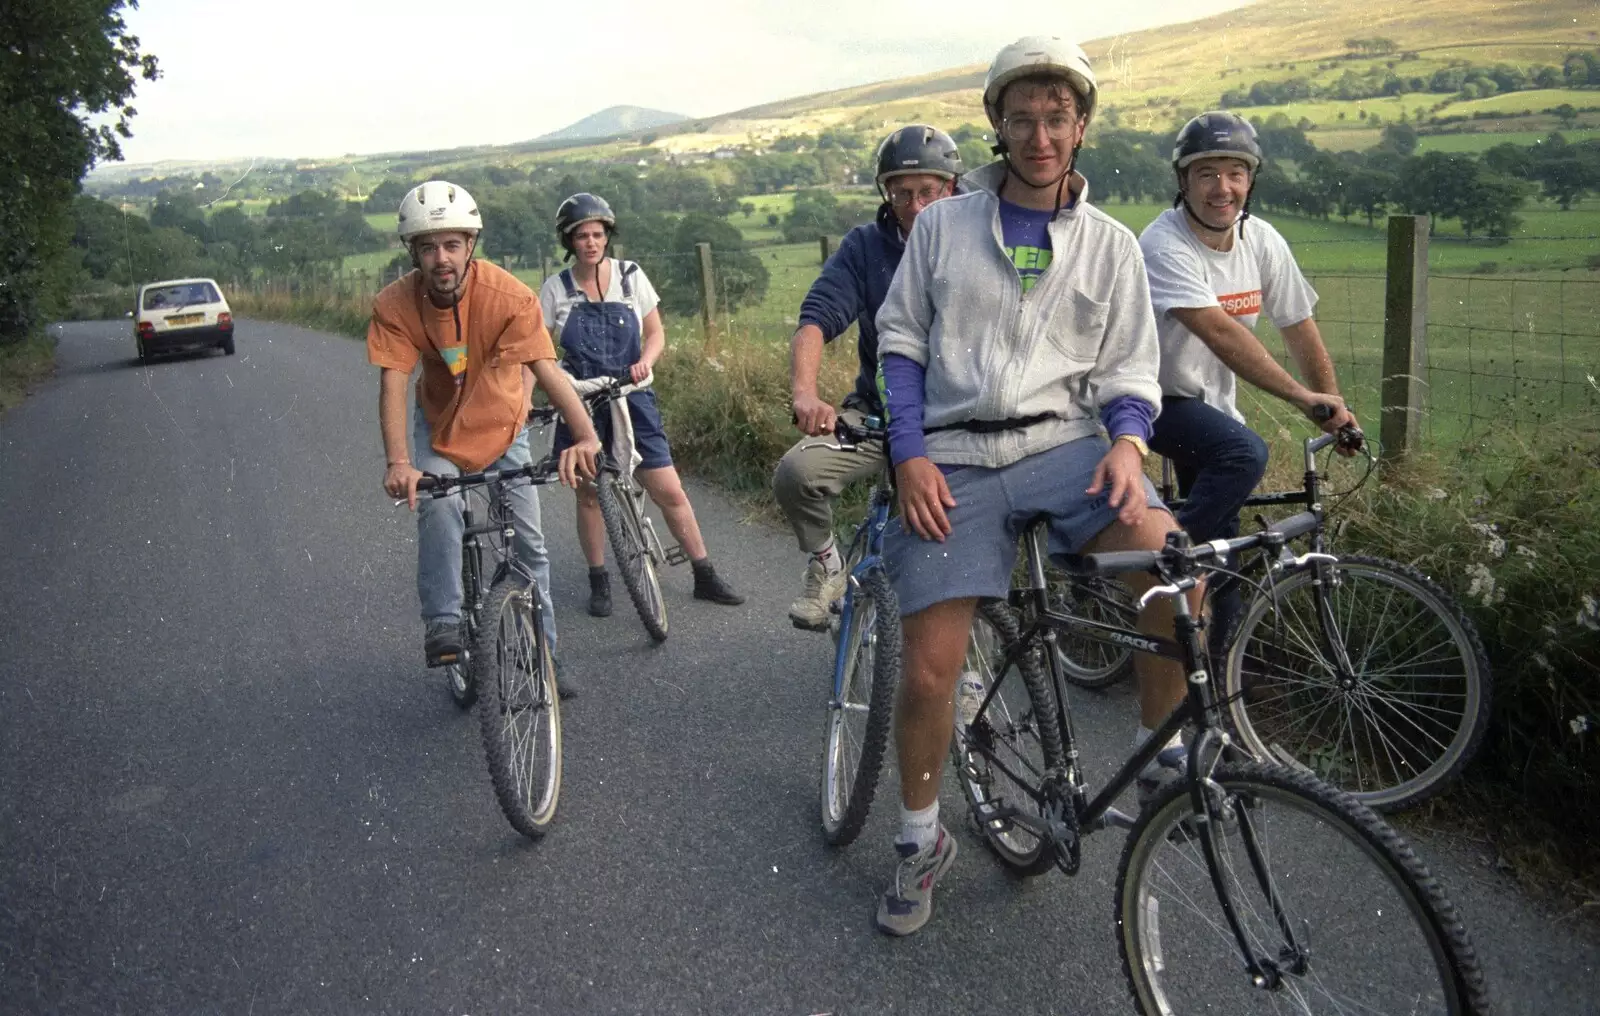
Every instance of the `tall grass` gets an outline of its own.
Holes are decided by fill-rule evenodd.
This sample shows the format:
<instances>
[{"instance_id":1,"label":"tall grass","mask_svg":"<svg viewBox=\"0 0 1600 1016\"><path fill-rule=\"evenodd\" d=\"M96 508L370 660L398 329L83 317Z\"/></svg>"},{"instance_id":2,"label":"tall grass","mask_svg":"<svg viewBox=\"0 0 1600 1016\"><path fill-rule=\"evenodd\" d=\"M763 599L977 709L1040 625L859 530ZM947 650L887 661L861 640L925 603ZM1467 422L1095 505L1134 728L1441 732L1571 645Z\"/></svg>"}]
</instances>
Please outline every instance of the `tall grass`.
<instances>
[{"instance_id":1,"label":"tall grass","mask_svg":"<svg viewBox=\"0 0 1600 1016\"><path fill-rule=\"evenodd\" d=\"M49 376L54 370L54 339L47 337L34 337L15 342L0 343L0 412L10 408L22 400L31 386Z\"/></svg>"}]
</instances>

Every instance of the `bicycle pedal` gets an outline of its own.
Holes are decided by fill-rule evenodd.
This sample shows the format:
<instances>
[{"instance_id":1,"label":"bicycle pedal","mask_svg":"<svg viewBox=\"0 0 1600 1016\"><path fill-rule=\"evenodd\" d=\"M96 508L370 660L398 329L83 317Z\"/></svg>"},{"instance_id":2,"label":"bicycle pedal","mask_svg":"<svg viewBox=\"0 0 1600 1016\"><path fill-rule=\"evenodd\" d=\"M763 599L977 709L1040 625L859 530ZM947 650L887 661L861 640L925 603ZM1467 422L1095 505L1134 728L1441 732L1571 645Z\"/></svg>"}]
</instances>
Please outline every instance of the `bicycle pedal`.
<instances>
[{"instance_id":1,"label":"bicycle pedal","mask_svg":"<svg viewBox=\"0 0 1600 1016\"><path fill-rule=\"evenodd\" d=\"M664 549L664 560L670 566L682 565L690 560L688 555L679 544Z\"/></svg>"},{"instance_id":2,"label":"bicycle pedal","mask_svg":"<svg viewBox=\"0 0 1600 1016\"><path fill-rule=\"evenodd\" d=\"M464 649L458 653L449 653L427 657L426 665L430 669L434 669L454 665L466 665L470 660L470 652Z\"/></svg>"}]
</instances>

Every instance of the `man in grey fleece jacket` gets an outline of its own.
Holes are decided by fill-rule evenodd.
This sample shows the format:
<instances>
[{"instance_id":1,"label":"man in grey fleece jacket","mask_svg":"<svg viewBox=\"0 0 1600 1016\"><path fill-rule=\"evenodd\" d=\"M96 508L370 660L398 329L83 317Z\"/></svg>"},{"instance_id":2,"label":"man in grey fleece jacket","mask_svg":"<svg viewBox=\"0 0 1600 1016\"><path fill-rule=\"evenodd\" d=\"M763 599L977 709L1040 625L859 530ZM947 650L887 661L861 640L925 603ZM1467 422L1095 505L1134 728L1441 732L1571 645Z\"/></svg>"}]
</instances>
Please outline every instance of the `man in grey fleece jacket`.
<instances>
[{"instance_id":1,"label":"man in grey fleece jacket","mask_svg":"<svg viewBox=\"0 0 1600 1016\"><path fill-rule=\"evenodd\" d=\"M1158 549L1175 525L1142 473L1142 459L1160 401L1157 335L1140 248L1132 232L1087 204L1087 182L1071 168L1093 112L1097 86L1083 50L1064 40L1035 36L1002 49L987 77L984 102L1006 158L967 175L968 193L939 201L920 215L877 321L891 449L902 512L886 533L885 558L903 613L905 658L895 726L903 802L897 878L878 903L877 925L888 934L912 934L928 920L933 885L954 860L955 842L938 820L938 793L958 696L969 715L981 701L983 687L960 673L977 599L1006 596L1022 525L1038 516L1048 517L1052 553ZM1137 658L1143 730L1145 738L1185 695L1182 669L1169 661ZM1171 602L1161 598L1139 616L1141 631L1172 636ZM1161 754L1169 767L1181 759L1181 741ZM1128 584L1141 593L1151 577L1130 574Z\"/></svg>"}]
</instances>

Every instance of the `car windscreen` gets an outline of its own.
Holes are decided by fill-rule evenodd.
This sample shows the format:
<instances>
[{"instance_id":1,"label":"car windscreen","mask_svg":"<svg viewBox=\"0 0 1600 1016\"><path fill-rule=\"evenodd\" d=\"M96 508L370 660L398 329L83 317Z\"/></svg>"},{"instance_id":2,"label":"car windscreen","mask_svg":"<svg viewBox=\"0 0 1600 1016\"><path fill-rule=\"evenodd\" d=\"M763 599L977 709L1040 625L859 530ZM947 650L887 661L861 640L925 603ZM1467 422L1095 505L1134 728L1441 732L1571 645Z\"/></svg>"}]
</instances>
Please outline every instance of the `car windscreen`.
<instances>
[{"instance_id":1,"label":"car windscreen","mask_svg":"<svg viewBox=\"0 0 1600 1016\"><path fill-rule=\"evenodd\" d=\"M148 288L145 292L143 306L144 310L175 309L189 305L213 303L221 301L216 289L208 282L195 282Z\"/></svg>"}]
</instances>

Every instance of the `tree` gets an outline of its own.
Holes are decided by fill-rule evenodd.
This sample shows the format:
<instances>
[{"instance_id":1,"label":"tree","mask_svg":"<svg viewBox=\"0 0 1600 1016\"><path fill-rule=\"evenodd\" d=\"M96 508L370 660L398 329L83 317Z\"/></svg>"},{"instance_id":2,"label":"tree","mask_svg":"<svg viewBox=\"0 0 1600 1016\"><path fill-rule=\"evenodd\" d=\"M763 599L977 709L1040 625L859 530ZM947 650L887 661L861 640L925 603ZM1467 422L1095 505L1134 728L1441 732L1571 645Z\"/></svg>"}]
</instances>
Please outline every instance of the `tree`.
<instances>
[{"instance_id":1,"label":"tree","mask_svg":"<svg viewBox=\"0 0 1600 1016\"><path fill-rule=\"evenodd\" d=\"M0 253L0 342L17 341L36 332L63 307L75 274L71 256L72 206L79 181L96 160L120 158L120 138L131 137L130 123L136 111L128 103L137 77L152 81L159 75L155 57L141 54L137 37L129 34L121 14L125 0L54 0L50 3L6 4L0 11L0 97ZM90 119L108 114L111 122L93 125Z\"/></svg>"},{"instance_id":2,"label":"tree","mask_svg":"<svg viewBox=\"0 0 1600 1016\"><path fill-rule=\"evenodd\" d=\"M1561 121L1563 127L1570 129L1576 121L1577 117L1577 110L1569 103L1562 103L1550 111Z\"/></svg>"},{"instance_id":3,"label":"tree","mask_svg":"<svg viewBox=\"0 0 1600 1016\"><path fill-rule=\"evenodd\" d=\"M665 312L683 315L696 313L700 309L699 262L692 254L698 243L710 243L714 254L718 309L732 311L753 303L758 303L766 296L770 276L760 259L746 250L742 234L723 218L702 213L691 213L680 219L673 231L669 250L661 251L654 257L642 253L639 258L661 295L661 305Z\"/></svg>"},{"instance_id":4,"label":"tree","mask_svg":"<svg viewBox=\"0 0 1600 1016\"><path fill-rule=\"evenodd\" d=\"M1408 157L1415 153L1418 143L1418 135L1415 129L1407 123L1385 125L1382 132L1380 146L1395 152L1402 156Z\"/></svg>"}]
</instances>

